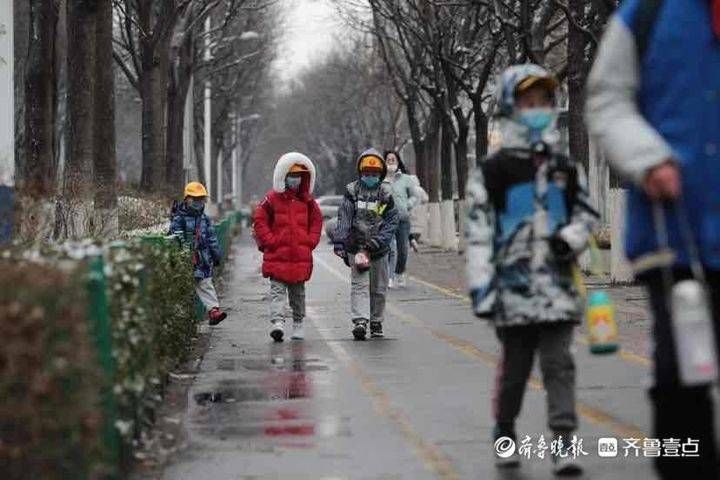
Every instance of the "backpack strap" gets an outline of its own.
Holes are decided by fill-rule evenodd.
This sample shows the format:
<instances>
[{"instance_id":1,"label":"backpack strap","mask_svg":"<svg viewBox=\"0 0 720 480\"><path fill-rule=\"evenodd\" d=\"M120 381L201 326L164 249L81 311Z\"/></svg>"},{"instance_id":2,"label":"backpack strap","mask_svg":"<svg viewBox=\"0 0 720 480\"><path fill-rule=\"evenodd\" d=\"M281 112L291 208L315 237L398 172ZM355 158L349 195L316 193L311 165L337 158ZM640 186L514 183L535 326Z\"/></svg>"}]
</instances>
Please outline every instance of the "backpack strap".
<instances>
[{"instance_id":1,"label":"backpack strap","mask_svg":"<svg viewBox=\"0 0 720 480\"><path fill-rule=\"evenodd\" d=\"M635 36L636 42L636 47L639 61L641 62L647 50L648 44L651 36L660 10L663 5L663 0L641 0L635 24L636 32Z\"/></svg>"}]
</instances>

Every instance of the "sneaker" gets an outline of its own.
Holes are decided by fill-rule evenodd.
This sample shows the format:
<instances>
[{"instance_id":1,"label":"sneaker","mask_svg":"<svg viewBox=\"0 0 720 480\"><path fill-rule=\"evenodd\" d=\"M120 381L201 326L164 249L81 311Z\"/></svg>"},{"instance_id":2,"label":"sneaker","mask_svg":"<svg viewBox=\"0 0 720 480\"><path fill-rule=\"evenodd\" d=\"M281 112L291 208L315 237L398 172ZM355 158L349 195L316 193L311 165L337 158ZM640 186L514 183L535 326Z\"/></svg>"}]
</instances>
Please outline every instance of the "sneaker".
<instances>
[{"instance_id":1,"label":"sneaker","mask_svg":"<svg viewBox=\"0 0 720 480\"><path fill-rule=\"evenodd\" d=\"M396 282L394 277L390 277L388 283L388 288L391 289L395 289L396 287Z\"/></svg>"},{"instance_id":2,"label":"sneaker","mask_svg":"<svg viewBox=\"0 0 720 480\"><path fill-rule=\"evenodd\" d=\"M578 459L570 455L564 457L556 455L552 455L553 467L553 473L559 476L578 476L583 473L583 469Z\"/></svg>"},{"instance_id":3,"label":"sneaker","mask_svg":"<svg viewBox=\"0 0 720 480\"><path fill-rule=\"evenodd\" d=\"M370 330L371 338L380 338L384 337L382 322L377 321L373 321L369 323L370 327Z\"/></svg>"},{"instance_id":4,"label":"sneaker","mask_svg":"<svg viewBox=\"0 0 720 480\"><path fill-rule=\"evenodd\" d=\"M506 468L517 468L520 464L520 456L516 448L515 437L506 435L501 436L495 435L494 450L495 464L497 468L505 469Z\"/></svg>"},{"instance_id":5,"label":"sneaker","mask_svg":"<svg viewBox=\"0 0 720 480\"><path fill-rule=\"evenodd\" d=\"M406 288L407 285L406 280L406 276L403 272L403 274L398 274L396 277L396 284L398 288Z\"/></svg>"},{"instance_id":6,"label":"sneaker","mask_svg":"<svg viewBox=\"0 0 720 480\"><path fill-rule=\"evenodd\" d=\"M283 323L281 322L275 322L270 333L270 335L276 343L277 342L282 342L283 340L284 332L283 327Z\"/></svg>"},{"instance_id":7,"label":"sneaker","mask_svg":"<svg viewBox=\"0 0 720 480\"><path fill-rule=\"evenodd\" d=\"M361 341L366 339L367 331L367 322L364 320L354 321L354 327L352 333L355 339Z\"/></svg>"},{"instance_id":8,"label":"sneaker","mask_svg":"<svg viewBox=\"0 0 720 480\"><path fill-rule=\"evenodd\" d=\"M213 326L217 325L221 322L227 317L226 313L221 311L219 307L213 307L208 313L209 321L209 325Z\"/></svg>"},{"instance_id":9,"label":"sneaker","mask_svg":"<svg viewBox=\"0 0 720 480\"><path fill-rule=\"evenodd\" d=\"M557 431L553 433L553 438L555 442L559 442L559 446L560 454L556 454L551 457L553 464L553 473L559 476L577 476L583 474L583 469L577 457L570 454L569 450L570 440L572 436L571 432L561 431Z\"/></svg>"},{"instance_id":10,"label":"sneaker","mask_svg":"<svg viewBox=\"0 0 720 480\"><path fill-rule=\"evenodd\" d=\"M291 339L296 340L303 340L304 338L304 327L302 322L293 322L292 332Z\"/></svg>"}]
</instances>

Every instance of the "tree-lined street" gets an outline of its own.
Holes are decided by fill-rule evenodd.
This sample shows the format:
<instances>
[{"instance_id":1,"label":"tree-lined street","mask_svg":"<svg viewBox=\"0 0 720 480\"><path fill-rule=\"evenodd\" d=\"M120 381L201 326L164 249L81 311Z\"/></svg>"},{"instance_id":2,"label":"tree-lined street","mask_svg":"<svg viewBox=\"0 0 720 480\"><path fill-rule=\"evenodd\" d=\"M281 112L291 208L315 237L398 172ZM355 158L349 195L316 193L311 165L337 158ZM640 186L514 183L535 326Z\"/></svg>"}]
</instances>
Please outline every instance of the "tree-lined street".
<instances>
[{"instance_id":1,"label":"tree-lined street","mask_svg":"<svg viewBox=\"0 0 720 480\"><path fill-rule=\"evenodd\" d=\"M260 257L246 237L234 250L235 273L226 283L224 297L230 304L230 319L211 334L210 345L189 391L182 422L184 448L169 460L159 479L229 478L336 479L462 479L469 478L536 479L551 478L548 457L540 461L534 451L519 471L496 470L492 458L492 388L499 352L493 330L470 315L465 301L441 286L413 280L407 290L391 292L385 339L353 343L348 319L347 268L322 245L316 254L316 274L308 286L308 327L305 341L269 342L266 335L270 316L264 303L268 286L257 274ZM631 449L627 459L620 440L618 458L599 458L597 446L598 437L649 438L649 415L644 405L648 366L630 356L594 357L579 340L575 348L578 367L578 395L581 426L577 434L583 439L585 478L602 479L651 478L650 461ZM517 433L531 436L534 445L542 434L550 444L545 421L545 401L539 371L534 370Z\"/></svg>"}]
</instances>

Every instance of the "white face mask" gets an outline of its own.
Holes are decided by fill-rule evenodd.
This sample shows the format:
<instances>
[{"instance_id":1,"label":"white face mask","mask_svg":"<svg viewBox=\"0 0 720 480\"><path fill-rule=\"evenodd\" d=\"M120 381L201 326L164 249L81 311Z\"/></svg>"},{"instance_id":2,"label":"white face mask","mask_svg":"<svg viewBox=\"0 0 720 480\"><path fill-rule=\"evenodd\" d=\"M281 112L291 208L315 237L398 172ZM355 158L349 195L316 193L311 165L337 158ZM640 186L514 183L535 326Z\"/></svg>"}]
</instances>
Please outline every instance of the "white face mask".
<instances>
[{"instance_id":1,"label":"white face mask","mask_svg":"<svg viewBox=\"0 0 720 480\"><path fill-rule=\"evenodd\" d=\"M388 173L392 174L396 173L398 169L398 165L396 164L389 164L388 163L387 168Z\"/></svg>"}]
</instances>

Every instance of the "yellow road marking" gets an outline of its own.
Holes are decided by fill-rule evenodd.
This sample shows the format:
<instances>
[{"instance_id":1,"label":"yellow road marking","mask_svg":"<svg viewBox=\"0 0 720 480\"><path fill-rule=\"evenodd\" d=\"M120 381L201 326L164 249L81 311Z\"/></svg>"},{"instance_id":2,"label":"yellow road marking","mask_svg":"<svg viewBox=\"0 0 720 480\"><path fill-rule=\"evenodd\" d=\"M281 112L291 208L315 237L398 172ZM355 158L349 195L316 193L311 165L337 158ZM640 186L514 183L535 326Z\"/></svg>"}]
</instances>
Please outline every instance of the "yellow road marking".
<instances>
[{"instance_id":1,"label":"yellow road marking","mask_svg":"<svg viewBox=\"0 0 720 480\"><path fill-rule=\"evenodd\" d=\"M462 295L453 290L445 288L440 286L413 276L408 276L409 279L415 282L446 295L460 300L464 303L470 303L470 302L466 295ZM645 366L650 366L652 363L650 359L644 356L622 349L617 354L624 360L632 363L636 363ZM585 337L576 337L575 341L586 346L590 344Z\"/></svg>"},{"instance_id":2,"label":"yellow road marking","mask_svg":"<svg viewBox=\"0 0 720 480\"><path fill-rule=\"evenodd\" d=\"M416 431L404 412L393 405L389 397L374 381L362 367L360 363L354 360L344 347L337 342L333 342L326 325L320 325L319 315L309 315L308 317L337 358L343 362L349 370L359 381L361 385L372 401L374 410L380 415L390 420L399 430L403 438L412 448L427 470L432 472L439 480L460 480L460 475L450 460L440 448L430 442L426 442L420 433ZM324 261L316 258L331 274L344 281L348 279L343 275Z\"/></svg>"},{"instance_id":3,"label":"yellow road marking","mask_svg":"<svg viewBox=\"0 0 720 480\"><path fill-rule=\"evenodd\" d=\"M480 360L491 368L496 368L499 361L498 355L481 350L475 345L459 338L429 327L415 316L404 311L389 302L386 307L394 316L425 331L431 335L443 341L467 357ZM600 409L594 407L583 402L576 402L576 408L578 414L591 423L599 427L604 428L623 438L644 438L645 434L636 426L625 422ZM349 276L343 274L322 259L316 257L317 261L332 274L343 281L349 281ZM542 391L544 388L541 380L536 377L532 376L527 383L535 390ZM420 280L419 283L426 284L431 288L452 293L452 296L460 297L460 295L438 286ZM330 342L330 346L335 346Z\"/></svg>"},{"instance_id":4,"label":"yellow road marking","mask_svg":"<svg viewBox=\"0 0 720 480\"><path fill-rule=\"evenodd\" d=\"M481 350L474 344L449 334L431 328L426 325L415 316L402 311L394 305L389 304L387 308L393 315L397 316L405 321L425 330L433 336L444 341L466 356L480 360L491 368L496 368L500 360L497 355ZM599 427L608 429L615 434L624 438L644 438L645 434L635 425L628 424L597 408L582 402L576 402L577 412L585 419ZM531 376L528 383L534 390L543 391L544 387L542 381L535 376Z\"/></svg>"}]
</instances>

